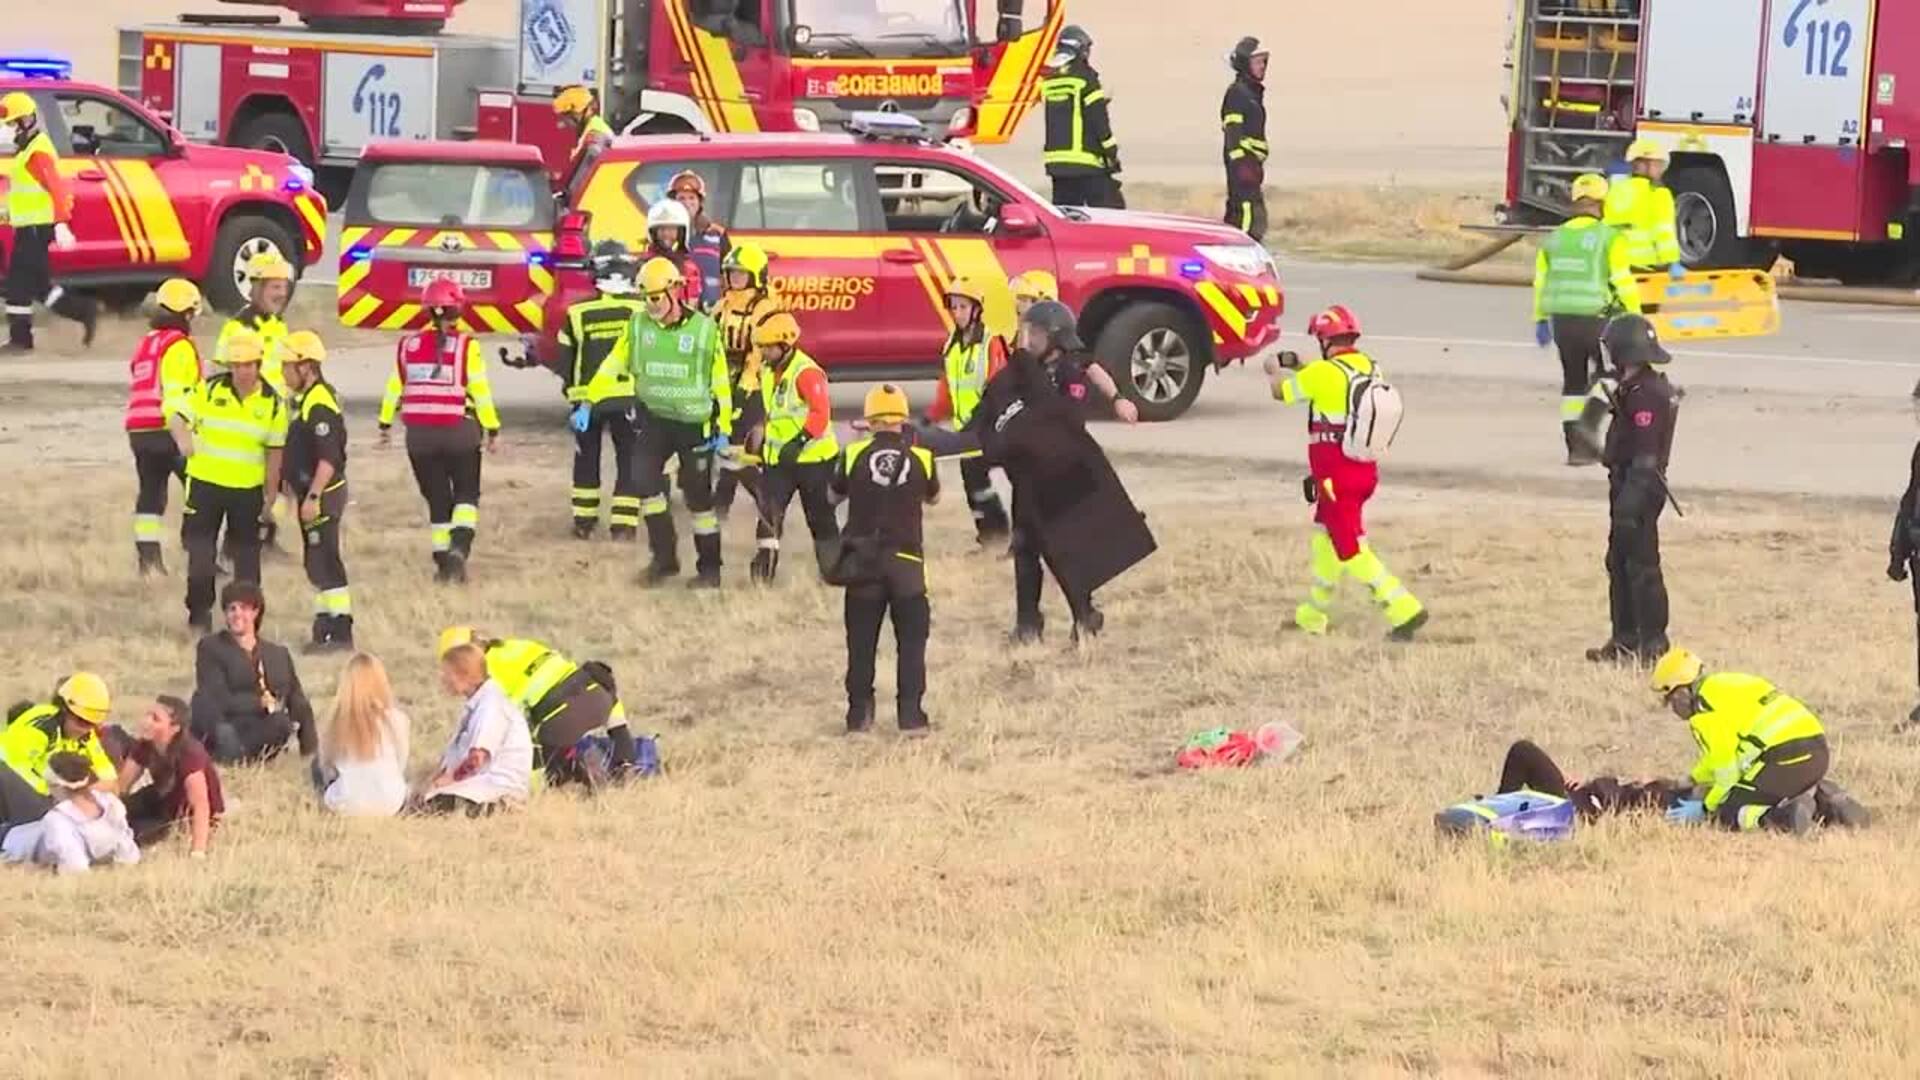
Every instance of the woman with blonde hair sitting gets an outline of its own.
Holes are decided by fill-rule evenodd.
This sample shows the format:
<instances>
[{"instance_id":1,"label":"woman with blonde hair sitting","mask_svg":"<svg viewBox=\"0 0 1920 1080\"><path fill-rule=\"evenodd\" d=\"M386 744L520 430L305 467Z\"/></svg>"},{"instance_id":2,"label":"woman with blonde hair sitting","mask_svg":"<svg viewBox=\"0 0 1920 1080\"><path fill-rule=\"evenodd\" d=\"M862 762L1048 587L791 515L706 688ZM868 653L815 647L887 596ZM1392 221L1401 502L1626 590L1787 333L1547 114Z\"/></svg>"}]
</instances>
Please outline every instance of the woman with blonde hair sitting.
<instances>
[{"instance_id":1,"label":"woman with blonde hair sitting","mask_svg":"<svg viewBox=\"0 0 1920 1080\"><path fill-rule=\"evenodd\" d=\"M502 806L524 802L530 791L534 746L525 714L488 674L485 653L477 644L462 644L447 651L440 660L440 680L446 692L465 701L464 713L436 771L420 794L420 810L429 813L463 813L471 817L493 812Z\"/></svg>"},{"instance_id":2,"label":"woman with blonde hair sitting","mask_svg":"<svg viewBox=\"0 0 1920 1080\"><path fill-rule=\"evenodd\" d=\"M405 770L410 750L410 721L395 703L393 691L382 662L371 654L357 653L350 659L340 676L332 714L321 736L319 754L313 766L313 778L326 810L348 816L393 816L404 807L408 793Z\"/></svg>"}]
</instances>

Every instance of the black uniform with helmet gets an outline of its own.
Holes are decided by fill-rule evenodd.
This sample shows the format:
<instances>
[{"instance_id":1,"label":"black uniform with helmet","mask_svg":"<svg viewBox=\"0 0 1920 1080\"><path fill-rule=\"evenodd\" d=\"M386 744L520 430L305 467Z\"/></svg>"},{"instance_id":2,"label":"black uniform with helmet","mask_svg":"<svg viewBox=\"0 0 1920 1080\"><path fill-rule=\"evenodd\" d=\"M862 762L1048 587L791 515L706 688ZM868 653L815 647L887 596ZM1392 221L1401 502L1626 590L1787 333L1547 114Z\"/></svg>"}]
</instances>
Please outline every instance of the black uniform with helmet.
<instances>
[{"instance_id":1,"label":"black uniform with helmet","mask_svg":"<svg viewBox=\"0 0 1920 1080\"><path fill-rule=\"evenodd\" d=\"M1671 360L1650 323L1643 316L1627 315L1611 320L1602 342L1619 378L1602 460L1609 472L1609 535L1606 560L1609 578L1611 632L1607 643L1587 652L1590 660L1649 663L1667 651L1669 607L1660 560L1658 519L1671 499L1665 477L1677 420L1677 395L1658 366Z\"/></svg>"},{"instance_id":2,"label":"black uniform with helmet","mask_svg":"<svg viewBox=\"0 0 1920 1080\"><path fill-rule=\"evenodd\" d=\"M1229 64L1235 76L1222 100L1223 157L1227 184L1226 223L1242 231L1258 242L1263 239L1269 221L1263 193L1265 163L1270 152L1266 137L1266 112L1264 102L1266 66L1269 54L1256 37L1243 37L1229 54Z\"/></svg>"},{"instance_id":3,"label":"black uniform with helmet","mask_svg":"<svg viewBox=\"0 0 1920 1080\"><path fill-rule=\"evenodd\" d=\"M1082 28L1073 24L1062 29L1040 86L1045 122L1044 167L1052 183L1053 202L1057 205L1125 208L1118 180L1121 168L1117 144L1110 122L1109 97L1090 61L1093 38Z\"/></svg>"}]
</instances>

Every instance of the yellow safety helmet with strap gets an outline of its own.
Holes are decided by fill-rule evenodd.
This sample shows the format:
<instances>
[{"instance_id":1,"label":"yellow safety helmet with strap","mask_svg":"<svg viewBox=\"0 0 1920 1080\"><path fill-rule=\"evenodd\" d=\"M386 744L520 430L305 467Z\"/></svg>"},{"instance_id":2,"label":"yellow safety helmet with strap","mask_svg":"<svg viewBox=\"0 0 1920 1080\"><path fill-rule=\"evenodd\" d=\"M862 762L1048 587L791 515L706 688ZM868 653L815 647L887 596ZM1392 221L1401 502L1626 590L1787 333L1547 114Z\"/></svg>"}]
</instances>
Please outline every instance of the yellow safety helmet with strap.
<instances>
[{"instance_id":1,"label":"yellow safety helmet with strap","mask_svg":"<svg viewBox=\"0 0 1920 1080\"><path fill-rule=\"evenodd\" d=\"M970 301L978 308L985 308L987 292L985 283L972 274L962 274L955 277L946 290L946 297L961 297Z\"/></svg>"},{"instance_id":2,"label":"yellow safety helmet with strap","mask_svg":"<svg viewBox=\"0 0 1920 1080\"><path fill-rule=\"evenodd\" d=\"M643 296L652 296L674 292L684 286L684 277L680 267L667 258L655 257L648 260L641 268L639 288Z\"/></svg>"},{"instance_id":3,"label":"yellow safety helmet with strap","mask_svg":"<svg viewBox=\"0 0 1920 1080\"><path fill-rule=\"evenodd\" d=\"M281 343L285 363L320 363L326 360L326 350L323 342L316 332L309 330L299 330L288 334Z\"/></svg>"},{"instance_id":4,"label":"yellow safety helmet with strap","mask_svg":"<svg viewBox=\"0 0 1920 1080\"><path fill-rule=\"evenodd\" d=\"M754 288L764 289L766 285L766 275L770 260L764 249L755 244L743 242L733 245L722 264L723 271L738 271L748 274Z\"/></svg>"},{"instance_id":5,"label":"yellow safety helmet with strap","mask_svg":"<svg viewBox=\"0 0 1920 1080\"><path fill-rule=\"evenodd\" d=\"M111 710L111 699L107 685L101 677L94 673L81 671L74 673L64 680L57 689L56 696L67 711L84 721L95 726L103 725Z\"/></svg>"},{"instance_id":6,"label":"yellow safety helmet with strap","mask_svg":"<svg viewBox=\"0 0 1920 1080\"><path fill-rule=\"evenodd\" d=\"M443 630L439 636L436 648L436 658L443 658L453 650L462 646L475 643L477 639L477 633L472 626L452 626Z\"/></svg>"},{"instance_id":7,"label":"yellow safety helmet with strap","mask_svg":"<svg viewBox=\"0 0 1920 1080\"><path fill-rule=\"evenodd\" d=\"M1668 161L1668 154L1666 149L1651 139L1642 137L1634 139L1629 145L1625 154L1625 160L1632 162L1643 160Z\"/></svg>"},{"instance_id":8,"label":"yellow safety helmet with strap","mask_svg":"<svg viewBox=\"0 0 1920 1080\"><path fill-rule=\"evenodd\" d=\"M1700 678L1704 670L1703 662L1694 654L1685 648L1675 647L1670 649L1659 658L1652 671L1651 686L1654 691L1664 696L1677 689L1691 685Z\"/></svg>"},{"instance_id":9,"label":"yellow safety helmet with strap","mask_svg":"<svg viewBox=\"0 0 1920 1080\"><path fill-rule=\"evenodd\" d=\"M12 123L23 118L36 115L37 107L33 98L25 92L15 91L0 97L0 122Z\"/></svg>"},{"instance_id":10,"label":"yellow safety helmet with strap","mask_svg":"<svg viewBox=\"0 0 1920 1080\"><path fill-rule=\"evenodd\" d=\"M277 249L270 248L257 253L249 258L245 267L245 273L250 282L257 282L275 280L293 280L293 266Z\"/></svg>"},{"instance_id":11,"label":"yellow safety helmet with strap","mask_svg":"<svg viewBox=\"0 0 1920 1080\"><path fill-rule=\"evenodd\" d=\"M261 363L265 354L265 346L260 336L251 330L242 329L231 332L222 348L215 350L214 362L226 366Z\"/></svg>"},{"instance_id":12,"label":"yellow safety helmet with strap","mask_svg":"<svg viewBox=\"0 0 1920 1080\"><path fill-rule=\"evenodd\" d=\"M190 317L198 314L203 305L202 295L196 285L185 278L170 278L160 283L155 293L155 304L161 309Z\"/></svg>"},{"instance_id":13,"label":"yellow safety helmet with strap","mask_svg":"<svg viewBox=\"0 0 1920 1080\"><path fill-rule=\"evenodd\" d=\"M904 390L891 383L884 383L870 390L865 397L863 413L867 420L881 422L893 422L906 419L910 414L910 403Z\"/></svg>"},{"instance_id":14,"label":"yellow safety helmet with strap","mask_svg":"<svg viewBox=\"0 0 1920 1080\"><path fill-rule=\"evenodd\" d=\"M594 101L593 91L582 85L574 85L563 88L554 98L553 109L557 115L571 117L583 116L593 107Z\"/></svg>"},{"instance_id":15,"label":"yellow safety helmet with strap","mask_svg":"<svg viewBox=\"0 0 1920 1080\"><path fill-rule=\"evenodd\" d=\"M1574 178L1570 188L1571 201L1605 201L1610 187L1608 180L1604 176L1594 173L1587 173Z\"/></svg>"},{"instance_id":16,"label":"yellow safety helmet with strap","mask_svg":"<svg viewBox=\"0 0 1920 1080\"><path fill-rule=\"evenodd\" d=\"M1009 281L1009 287L1015 299L1024 299L1036 302L1059 300L1058 281L1052 273L1042 270L1032 270L1017 275Z\"/></svg>"},{"instance_id":17,"label":"yellow safety helmet with strap","mask_svg":"<svg viewBox=\"0 0 1920 1080\"><path fill-rule=\"evenodd\" d=\"M792 347L798 343L800 336L800 329L797 320L789 312L779 311L769 316L754 329L752 337L752 344L757 347L776 345Z\"/></svg>"}]
</instances>

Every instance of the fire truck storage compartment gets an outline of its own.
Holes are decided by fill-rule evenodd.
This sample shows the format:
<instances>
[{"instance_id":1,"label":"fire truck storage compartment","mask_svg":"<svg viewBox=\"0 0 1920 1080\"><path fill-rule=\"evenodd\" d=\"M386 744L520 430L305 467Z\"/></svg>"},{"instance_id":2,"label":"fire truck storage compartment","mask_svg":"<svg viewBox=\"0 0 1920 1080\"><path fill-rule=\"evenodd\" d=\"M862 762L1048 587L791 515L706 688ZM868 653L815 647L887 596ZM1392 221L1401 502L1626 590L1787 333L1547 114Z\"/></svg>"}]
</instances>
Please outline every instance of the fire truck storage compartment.
<instances>
[{"instance_id":1,"label":"fire truck storage compartment","mask_svg":"<svg viewBox=\"0 0 1920 1080\"><path fill-rule=\"evenodd\" d=\"M1521 63L1513 106L1518 124L1523 160L1516 199L1539 209L1564 213L1572 179L1585 172L1604 172L1620 158L1633 132L1637 105L1636 88L1640 26L1638 7L1615 3L1601 9L1588 0L1529 0L1518 43Z\"/></svg>"},{"instance_id":2,"label":"fire truck storage compartment","mask_svg":"<svg viewBox=\"0 0 1920 1080\"><path fill-rule=\"evenodd\" d=\"M1758 87L1763 17L1762 5L1752 0L1656 0L1648 6L1643 79L1639 116L1652 120L1717 124L1752 124Z\"/></svg>"},{"instance_id":3,"label":"fire truck storage compartment","mask_svg":"<svg viewBox=\"0 0 1920 1080\"><path fill-rule=\"evenodd\" d=\"M603 36L610 20L620 18L622 3L603 0L519 0L518 82L521 92L548 96L567 86L577 84L598 87L607 73ZM628 0L624 7L645 9L646 4ZM609 10L602 15L603 3Z\"/></svg>"},{"instance_id":4,"label":"fire truck storage compartment","mask_svg":"<svg viewBox=\"0 0 1920 1080\"><path fill-rule=\"evenodd\" d=\"M1873 59L1873 79L1869 142L1869 149L1904 148L1910 185L1920 187L1920 155L1913 144L1920 141L1920 4L1884 4L1877 12L1874 34L1877 43Z\"/></svg>"},{"instance_id":5,"label":"fire truck storage compartment","mask_svg":"<svg viewBox=\"0 0 1920 1080\"><path fill-rule=\"evenodd\" d=\"M355 41L380 51L329 50L325 55L323 124L321 156L333 163L350 164L368 142L380 139L426 140L455 137L457 129L470 127L475 111L477 87L507 85L513 77L515 47L504 41L472 37L445 36L432 39L430 51L419 38L384 36Z\"/></svg>"},{"instance_id":6,"label":"fire truck storage compartment","mask_svg":"<svg viewBox=\"0 0 1920 1080\"><path fill-rule=\"evenodd\" d=\"M1759 134L1766 143L1794 145L1860 146L1873 58L1871 38L1873 0L1827 0L1823 4L1775 3L1770 9Z\"/></svg>"}]
</instances>

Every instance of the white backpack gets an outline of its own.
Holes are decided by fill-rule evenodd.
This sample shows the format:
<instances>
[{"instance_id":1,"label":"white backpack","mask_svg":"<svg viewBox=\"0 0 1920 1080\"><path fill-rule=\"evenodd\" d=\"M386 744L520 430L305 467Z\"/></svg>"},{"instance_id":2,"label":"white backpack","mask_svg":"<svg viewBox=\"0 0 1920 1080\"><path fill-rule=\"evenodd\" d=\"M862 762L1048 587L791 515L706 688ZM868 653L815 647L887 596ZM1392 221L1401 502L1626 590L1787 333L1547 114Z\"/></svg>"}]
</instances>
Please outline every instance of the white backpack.
<instances>
[{"instance_id":1,"label":"white backpack","mask_svg":"<svg viewBox=\"0 0 1920 1080\"><path fill-rule=\"evenodd\" d=\"M1404 403L1401 393L1385 379L1377 364L1371 373L1363 373L1333 357L1333 359L1349 376L1347 420L1341 443L1343 455L1355 461L1378 461L1386 455L1403 421Z\"/></svg>"}]
</instances>

